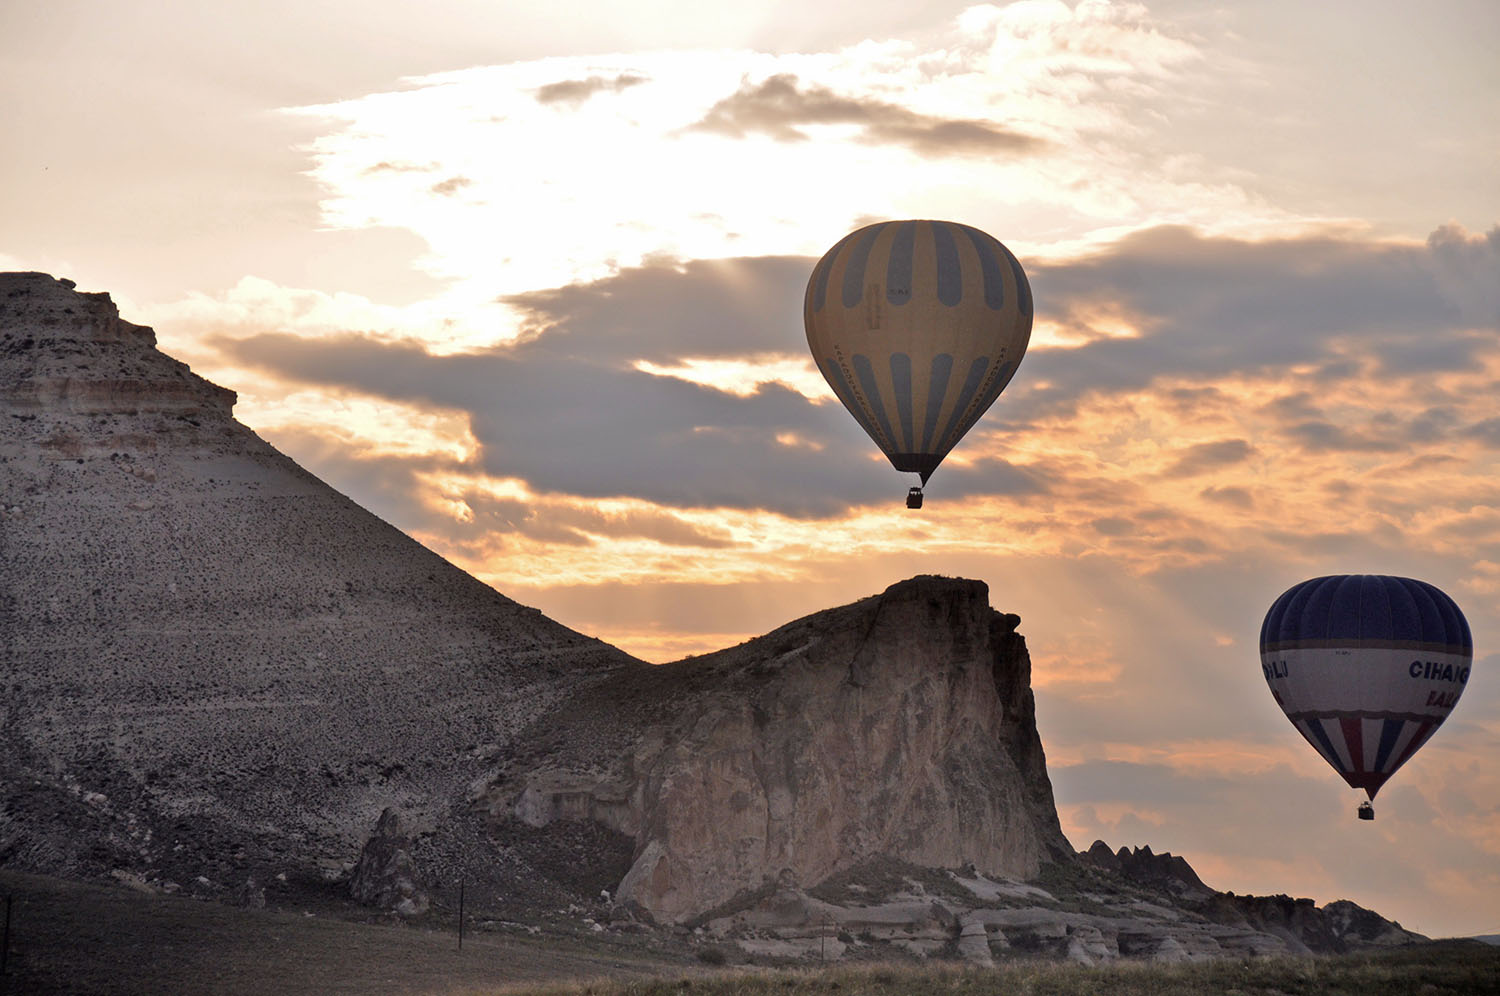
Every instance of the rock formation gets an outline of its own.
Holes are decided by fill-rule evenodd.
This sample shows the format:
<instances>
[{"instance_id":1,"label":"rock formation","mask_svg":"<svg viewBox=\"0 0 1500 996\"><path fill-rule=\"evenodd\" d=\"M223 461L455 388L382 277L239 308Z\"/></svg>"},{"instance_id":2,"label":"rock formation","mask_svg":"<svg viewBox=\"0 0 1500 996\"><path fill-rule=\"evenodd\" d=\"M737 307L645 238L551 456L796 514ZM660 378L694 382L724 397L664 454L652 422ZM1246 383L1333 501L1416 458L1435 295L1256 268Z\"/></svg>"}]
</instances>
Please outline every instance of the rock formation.
<instances>
[{"instance_id":1,"label":"rock formation","mask_svg":"<svg viewBox=\"0 0 1500 996\"><path fill-rule=\"evenodd\" d=\"M1026 646L1015 630L1019 618L991 610L983 582L925 577L896 584L878 596L801 619L736 648L645 671L624 669L538 719L484 794L493 814L540 826L562 818L596 820L635 840L635 858L618 891L661 919L689 919L761 886L771 877L809 886L875 855L890 854L924 866L976 868L989 874L1029 877L1051 860L1071 860L1072 852L1059 827L1035 723Z\"/></svg>"},{"instance_id":2,"label":"rock formation","mask_svg":"<svg viewBox=\"0 0 1500 996\"><path fill-rule=\"evenodd\" d=\"M1100 868L1119 874L1132 881L1152 886L1184 898L1202 899L1213 895L1214 891L1201 881L1185 859L1167 852L1154 854L1149 845L1132 849L1122 847L1115 853L1102 840L1096 840L1083 855L1084 860Z\"/></svg>"},{"instance_id":3,"label":"rock formation","mask_svg":"<svg viewBox=\"0 0 1500 996\"><path fill-rule=\"evenodd\" d=\"M423 832L444 824L487 755L579 683L614 668L647 666L506 599L322 483L230 417L234 397L155 349L153 331L122 320L106 294L82 294L45 274L0 274L0 639L5 691L0 697L0 863L84 875L194 861L175 873L185 880L242 881L247 873L352 860L377 813L394 804Z\"/></svg>"},{"instance_id":4,"label":"rock formation","mask_svg":"<svg viewBox=\"0 0 1500 996\"><path fill-rule=\"evenodd\" d=\"M106 294L79 294L70 283L35 273L0 275L0 638L9 686L0 714L0 861L41 870L103 875L119 872L201 883L208 893L300 866L342 876L375 814L394 806L412 829L412 860L491 868L517 896L595 895L603 888L647 916L688 919L776 879L810 885L873 854L1023 876L1072 853L1059 830L1033 719L1028 660L1015 618L991 611L983 583L922 578L717 654L655 669L575 633L483 586L320 482L231 418L234 396L157 351L153 331L122 320Z\"/></svg>"},{"instance_id":5,"label":"rock formation","mask_svg":"<svg viewBox=\"0 0 1500 996\"><path fill-rule=\"evenodd\" d=\"M416 916L426 912L430 905L430 896L422 885L409 853L410 841L403 831L399 815L395 809L387 808L382 813L372 836L366 843L352 874L349 887L350 895L360 903L404 916Z\"/></svg>"}]
</instances>

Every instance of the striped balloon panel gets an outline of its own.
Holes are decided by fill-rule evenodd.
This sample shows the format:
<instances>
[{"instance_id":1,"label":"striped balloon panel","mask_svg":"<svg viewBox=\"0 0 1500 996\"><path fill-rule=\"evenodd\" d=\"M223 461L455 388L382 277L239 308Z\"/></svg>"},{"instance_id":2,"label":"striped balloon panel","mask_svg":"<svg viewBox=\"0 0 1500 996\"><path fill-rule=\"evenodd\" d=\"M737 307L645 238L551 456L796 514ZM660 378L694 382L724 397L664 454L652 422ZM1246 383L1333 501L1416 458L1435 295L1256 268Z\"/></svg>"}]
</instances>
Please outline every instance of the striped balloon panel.
<instances>
[{"instance_id":1,"label":"striped balloon panel","mask_svg":"<svg viewBox=\"0 0 1500 996\"><path fill-rule=\"evenodd\" d=\"M904 221L876 224L852 233L832 248L815 267L807 287L803 311L810 350L835 394L898 469L928 475L993 403L1012 377L1029 340L1032 315L1030 288L1020 264L999 241L969 226L937 221Z\"/></svg>"},{"instance_id":2,"label":"striped balloon panel","mask_svg":"<svg viewBox=\"0 0 1500 996\"><path fill-rule=\"evenodd\" d=\"M1457 605L1436 587L1409 579L1364 575L1317 578L1293 587L1274 603L1261 629L1261 657L1264 676L1275 700L1303 736L1351 786L1364 789L1372 799L1379 787L1427 741L1452 711L1470 678L1473 653L1469 629Z\"/></svg>"},{"instance_id":3,"label":"striped balloon panel","mask_svg":"<svg viewBox=\"0 0 1500 996\"><path fill-rule=\"evenodd\" d=\"M1437 722L1427 720L1358 716L1330 717L1307 716L1294 721L1296 728L1352 788L1365 790L1372 800L1386 780L1410 758L1436 730Z\"/></svg>"},{"instance_id":4,"label":"striped balloon panel","mask_svg":"<svg viewBox=\"0 0 1500 996\"><path fill-rule=\"evenodd\" d=\"M1372 640L1372 645L1395 643L1450 652L1472 653L1472 637L1464 616L1452 599L1432 584L1407 578L1376 575L1341 575L1316 578L1292 586L1275 601L1264 620L1260 638L1261 650L1338 643L1347 647Z\"/></svg>"}]
</instances>

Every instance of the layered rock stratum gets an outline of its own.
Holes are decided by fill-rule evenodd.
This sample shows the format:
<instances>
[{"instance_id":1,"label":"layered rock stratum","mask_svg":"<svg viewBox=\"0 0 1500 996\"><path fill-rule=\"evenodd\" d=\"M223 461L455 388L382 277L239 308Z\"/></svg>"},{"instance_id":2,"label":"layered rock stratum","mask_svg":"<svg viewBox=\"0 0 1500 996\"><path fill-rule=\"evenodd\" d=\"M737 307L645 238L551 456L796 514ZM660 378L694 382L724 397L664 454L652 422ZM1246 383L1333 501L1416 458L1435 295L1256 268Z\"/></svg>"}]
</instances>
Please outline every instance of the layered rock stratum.
<instances>
[{"instance_id":1,"label":"layered rock stratum","mask_svg":"<svg viewBox=\"0 0 1500 996\"><path fill-rule=\"evenodd\" d=\"M468 883L470 902L514 917L575 916L596 930L683 923L752 954L829 956L880 944L985 961L1015 948L1084 960L1274 953L1410 939L1399 927L1353 905L1214 894L1181 859L1097 846L1081 861L1061 833L1035 720L1028 653L1016 616L993 611L983 582L921 576L719 653L654 668L507 599L337 493L232 418L235 396L157 350L153 331L122 320L110 298L36 272L0 275L0 866L271 905L305 882L417 915Z\"/></svg>"}]
</instances>

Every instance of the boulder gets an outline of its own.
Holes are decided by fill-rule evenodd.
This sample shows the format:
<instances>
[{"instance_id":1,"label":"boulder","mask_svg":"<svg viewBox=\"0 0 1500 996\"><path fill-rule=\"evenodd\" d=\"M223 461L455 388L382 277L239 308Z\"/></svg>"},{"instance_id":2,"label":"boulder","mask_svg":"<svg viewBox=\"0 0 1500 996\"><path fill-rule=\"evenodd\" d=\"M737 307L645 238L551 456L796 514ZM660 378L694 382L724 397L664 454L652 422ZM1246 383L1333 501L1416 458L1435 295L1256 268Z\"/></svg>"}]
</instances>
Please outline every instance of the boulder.
<instances>
[{"instance_id":1,"label":"boulder","mask_svg":"<svg viewBox=\"0 0 1500 996\"><path fill-rule=\"evenodd\" d=\"M430 897L421 884L409 853L410 841L402 831L399 814L391 807L381 813L374 833L365 845L351 877L349 888L351 897L363 904L408 917L424 914L430 906Z\"/></svg>"}]
</instances>

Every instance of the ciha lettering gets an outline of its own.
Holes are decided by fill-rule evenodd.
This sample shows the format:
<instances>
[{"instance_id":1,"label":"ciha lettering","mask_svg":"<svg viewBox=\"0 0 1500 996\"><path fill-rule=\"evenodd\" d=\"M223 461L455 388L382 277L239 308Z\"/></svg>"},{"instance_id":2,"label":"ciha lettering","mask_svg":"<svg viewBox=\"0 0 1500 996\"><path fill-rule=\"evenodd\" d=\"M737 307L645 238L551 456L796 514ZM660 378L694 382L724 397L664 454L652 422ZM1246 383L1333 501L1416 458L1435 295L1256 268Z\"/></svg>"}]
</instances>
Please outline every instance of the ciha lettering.
<instances>
[{"instance_id":1,"label":"ciha lettering","mask_svg":"<svg viewBox=\"0 0 1500 996\"><path fill-rule=\"evenodd\" d=\"M1420 678L1426 680L1438 680L1466 684L1470 671L1470 667L1448 663L1414 660L1409 667L1409 675L1413 678Z\"/></svg>"}]
</instances>

